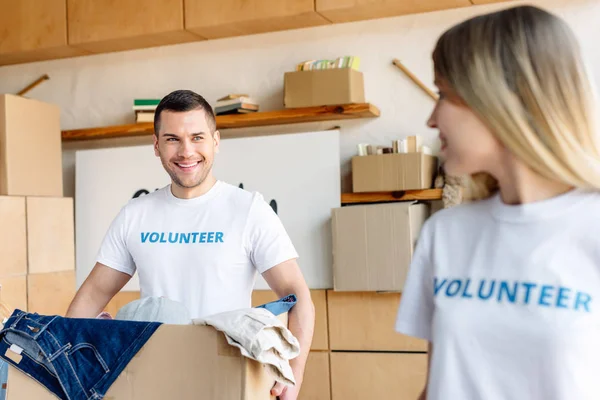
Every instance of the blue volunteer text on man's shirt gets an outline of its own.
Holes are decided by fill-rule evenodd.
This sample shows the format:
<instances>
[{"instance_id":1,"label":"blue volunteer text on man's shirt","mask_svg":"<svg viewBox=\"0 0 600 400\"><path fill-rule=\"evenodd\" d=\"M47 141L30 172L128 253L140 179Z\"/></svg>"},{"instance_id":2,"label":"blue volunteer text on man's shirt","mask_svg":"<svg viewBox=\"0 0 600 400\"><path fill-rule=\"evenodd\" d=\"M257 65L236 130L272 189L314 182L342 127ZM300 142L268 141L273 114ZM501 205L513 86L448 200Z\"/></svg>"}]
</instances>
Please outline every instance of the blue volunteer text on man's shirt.
<instances>
[{"instance_id":1,"label":"blue volunteer text on man's shirt","mask_svg":"<svg viewBox=\"0 0 600 400\"><path fill-rule=\"evenodd\" d=\"M473 280L469 278L463 279L455 279L434 277L434 296L444 296L450 298L461 298L474 300L493 301L523 305L536 304L540 306L570 309L577 311L590 312L590 305L592 298L589 294L566 287L528 282L487 279Z\"/></svg>"},{"instance_id":2,"label":"blue volunteer text on man's shirt","mask_svg":"<svg viewBox=\"0 0 600 400\"><path fill-rule=\"evenodd\" d=\"M190 232L186 233L182 232L141 232L141 243L183 243L187 244L192 243L224 243L224 236L223 232Z\"/></svg>"}]
</instances>

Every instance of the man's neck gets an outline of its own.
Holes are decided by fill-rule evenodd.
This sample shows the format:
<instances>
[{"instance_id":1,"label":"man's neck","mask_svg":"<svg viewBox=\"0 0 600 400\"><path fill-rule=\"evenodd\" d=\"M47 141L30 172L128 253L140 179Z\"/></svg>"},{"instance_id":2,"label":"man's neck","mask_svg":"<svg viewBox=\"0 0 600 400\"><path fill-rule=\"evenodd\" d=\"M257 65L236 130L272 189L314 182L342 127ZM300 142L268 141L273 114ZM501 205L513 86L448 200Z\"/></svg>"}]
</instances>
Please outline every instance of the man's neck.
<instances>
[{"instance_id":1,"label":"man's neck","mask_svg":"<svg viewBox=\"0 0 600 400\"><path fill-rule=\"evenodd\" d=\"M211 173L201 184L195 187L191 188L185 188L178 185L173 182L171 184L171 191L174 196L181 199L191 199L199 197L207 193L216 184L216 179Z\"/></svg>"}]
</instances>

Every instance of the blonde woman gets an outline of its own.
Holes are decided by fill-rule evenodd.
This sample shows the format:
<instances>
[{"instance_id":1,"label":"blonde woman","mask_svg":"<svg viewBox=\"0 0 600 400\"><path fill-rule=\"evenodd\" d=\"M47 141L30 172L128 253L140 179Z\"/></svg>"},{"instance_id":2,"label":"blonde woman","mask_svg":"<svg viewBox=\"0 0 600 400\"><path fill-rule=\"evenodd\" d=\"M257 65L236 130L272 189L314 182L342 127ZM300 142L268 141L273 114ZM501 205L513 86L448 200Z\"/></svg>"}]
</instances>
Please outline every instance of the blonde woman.
<instances>
[{"instance_id":1,"label":"blonde woman","mask_svg":"<svg viewBox=\"0 0 600 400\"><path fill-rule=\"evenodd\" d=\"M401 333L426 339L430 342L428 384L421 398L447 400L600 400L600 193L600 148L593 116L597 111L576 38L565 22L543 10L527 5L473 18L447 31L440 39L433 54L436 82L441 96L427 124L439 131L446 171L452 175L470 175L478 191L477 200L435 213L422 229L399 309L396 328Z\"/></svg>"}]
</instances>

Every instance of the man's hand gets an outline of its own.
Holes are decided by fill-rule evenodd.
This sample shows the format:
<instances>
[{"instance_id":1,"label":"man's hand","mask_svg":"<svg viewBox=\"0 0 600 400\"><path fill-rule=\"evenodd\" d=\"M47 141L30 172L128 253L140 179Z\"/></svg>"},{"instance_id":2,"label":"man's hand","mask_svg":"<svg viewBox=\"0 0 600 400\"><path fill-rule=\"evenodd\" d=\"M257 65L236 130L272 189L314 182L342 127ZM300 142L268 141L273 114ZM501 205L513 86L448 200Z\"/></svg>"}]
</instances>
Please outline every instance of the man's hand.
<instances>
[{"instance_id":1,"label":"man's hand","mask_svg":"<svg viewBox=\"0 0 600 400\"><path fill-rule=\"evenodd\" d=\"M99 263L97 263L76 294L67 311L66 317L71 318L95 318L104 308L108 303L122 288L131 278L131 276Z\"/></svg>"},{"instance_id":2,"label":"man's hand","mask_svg":"<svg viewBox=\"0 0 600 400\"><path fill-rule=\"evenodd\" d=\"M296 385L292 387L284 385L283 383L277 382L276 383L271 391L271 395L276 397L280 400L297 400L299 393L300 387L301 385L297 383Z\"/></svg>"},{"instance_id":3,"label":"man's hand","mask_svg":"<svg viewBox=\"0 0 600 400\"><path fill-rule=\"evenodd\" d=\"M280 298L290 294L296 294L297 302L288 313L288 324L290 332L298 339L300 346L300 354L289 362L294 375L297 384L291 388L281 384L276 384L273 389L272 394L280 397L281 400L296 400L301 389L306 362L312 342L315 318L315 311L310 292L295 258L277 265L266 271L263 276L271 288ZM274 392L282 392L278 395Z\"/></svg>"}]
</instances>

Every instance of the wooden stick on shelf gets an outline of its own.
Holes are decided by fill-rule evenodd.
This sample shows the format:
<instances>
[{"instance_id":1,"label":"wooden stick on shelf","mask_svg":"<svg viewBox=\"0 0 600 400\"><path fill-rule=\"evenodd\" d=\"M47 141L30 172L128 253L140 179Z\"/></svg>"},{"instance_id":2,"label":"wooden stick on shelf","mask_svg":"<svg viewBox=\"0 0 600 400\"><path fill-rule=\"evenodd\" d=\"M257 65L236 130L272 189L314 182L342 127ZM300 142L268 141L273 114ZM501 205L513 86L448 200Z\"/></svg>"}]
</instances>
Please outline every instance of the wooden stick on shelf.
<instances>
[{"instance_id":1,"label":"wooden stick on shelf","mask_svg":"<svg viewBox=\"0 0 600 400\"><path fill-rule=\"evenodd\" d=\"M418 86L428 95L434 100L437 101L439 97L430 89L418 78L406 67L397 59L393 59L393 64L406 74L414 83Z\"/></svg>"},{"instance_id":2,"label":"wooden stick on shelf","mask_svg":"<svg viewBox=\"0 0 600 400\"><path fill-rule=\"evenodd\" d=\"M17 95L22 96L40 84L44 81L50 79L48 75L44 73L44 75L40 77L36 80L17 93Z\"/></svg>"}]
</instances>

